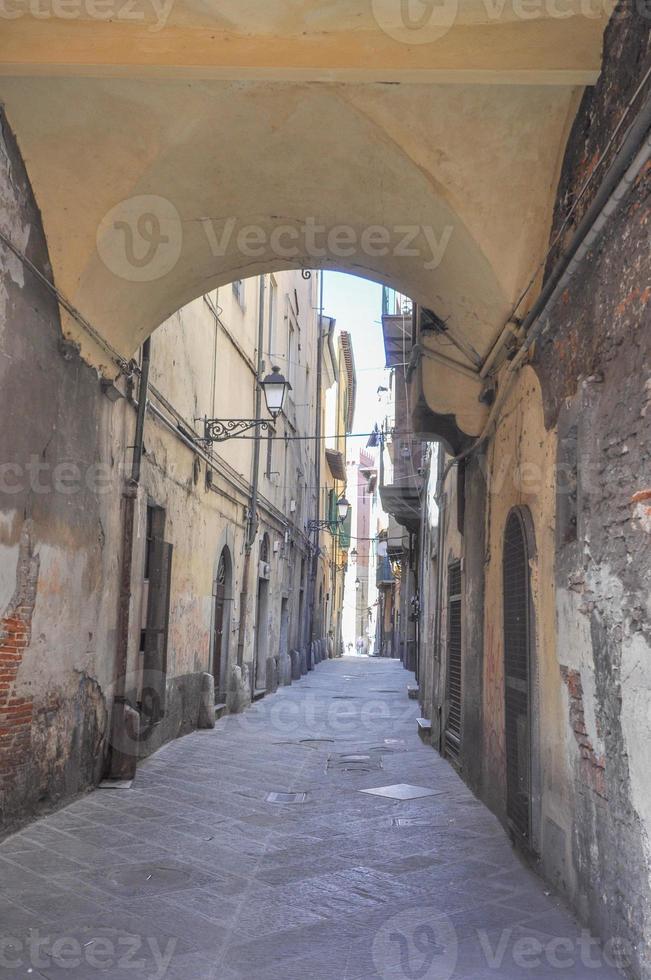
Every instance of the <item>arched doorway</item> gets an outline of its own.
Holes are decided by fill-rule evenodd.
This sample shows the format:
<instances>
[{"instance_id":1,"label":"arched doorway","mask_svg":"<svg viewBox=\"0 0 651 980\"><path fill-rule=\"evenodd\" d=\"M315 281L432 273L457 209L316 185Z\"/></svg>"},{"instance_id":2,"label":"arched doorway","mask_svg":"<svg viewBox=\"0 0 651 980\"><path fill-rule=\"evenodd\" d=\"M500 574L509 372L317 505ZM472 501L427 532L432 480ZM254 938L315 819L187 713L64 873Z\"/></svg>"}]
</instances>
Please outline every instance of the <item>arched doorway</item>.
<instances>
[{"instance_id":1,"label":"arched doorway","mask_svg":"<svg viewBox=\"0 0 651 980\"><path fill-rule=\"evenodd\" d=\"M232 597L232 562L229 547L223 547L218 563L214 586L214 611L212 669L215 685L215 702L220 702L224 699L226 687L226 677L228 664L230 625L230 605Z\"/></svg>"},{"instance_id":2,"label":"arched doorway","mask_svg":"<svg viewBox=\"0 0 651 980\"><path fill-rule=\"evenodd\" d=\"M508 517L504 535L503 560L503 620L504 642L505 722L507 817L511 829L522 842L531 847L533 836L533 810L532 803L534 780L532 733L532 707L534 696L534 624L530 580L530 559L535 552L532 521L528 508L513 508Z\"/></svg>"}]
</instances>

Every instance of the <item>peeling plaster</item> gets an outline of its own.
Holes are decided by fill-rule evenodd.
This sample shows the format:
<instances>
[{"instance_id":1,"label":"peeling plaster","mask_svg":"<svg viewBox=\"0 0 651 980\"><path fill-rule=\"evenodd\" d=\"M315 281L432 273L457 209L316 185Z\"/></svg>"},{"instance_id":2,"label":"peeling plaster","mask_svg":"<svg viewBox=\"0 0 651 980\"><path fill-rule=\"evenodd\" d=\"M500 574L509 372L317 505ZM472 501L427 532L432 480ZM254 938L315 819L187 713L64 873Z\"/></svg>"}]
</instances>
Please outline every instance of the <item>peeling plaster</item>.
<instances>
[{"instance_id":1,"label":"peeling plaster","mask_svg":"<svg viewBox=\"0 0 651 980\"><path fill-rule=\"evenodd\" d=\"M621 720L631 785L632 802L646 830L644 837L647 860L651 865L651 841L648 834L651 823L651 781L649 777L649 746L651 742L651 647L641 633L635 633L622 647L621 688L622 703Z\"/></svg>"}]
</instances>

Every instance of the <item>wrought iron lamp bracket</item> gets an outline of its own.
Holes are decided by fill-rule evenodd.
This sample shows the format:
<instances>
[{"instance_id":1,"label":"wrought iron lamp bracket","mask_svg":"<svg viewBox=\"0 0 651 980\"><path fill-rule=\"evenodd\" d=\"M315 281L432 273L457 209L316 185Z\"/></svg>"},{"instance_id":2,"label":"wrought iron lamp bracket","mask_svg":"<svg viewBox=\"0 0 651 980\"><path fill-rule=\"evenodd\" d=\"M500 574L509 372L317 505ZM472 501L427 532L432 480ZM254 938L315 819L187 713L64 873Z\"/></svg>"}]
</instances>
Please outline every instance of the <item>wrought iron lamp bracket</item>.
<instances>
[{"instance_id":1,"label":"wrought iron lamp bracket","mask_svg":"<svg viewBox=\"0 0 651 980\"><path fill-rule=\"evenodd\" d=\"M310 520L308 523L308 532L312 532L316 530L328 530L332 534L334 534L342 522L335 522L328 520Z\"/></svg>"},{"instance_id":2,"label":"wrought iron lamp bracket","mask_svg":"<svg viewBox=\"0 0 651 980\"><path fill-rule=\"evenodd\" d=\"M256 427L264 431L271 429L274 422L257 419L231 419L223 420L206 418L204 421L204 440L207 442L222 442L232 438L237 438L242 436L246 432Z\"/></svg>"}]
</instances>

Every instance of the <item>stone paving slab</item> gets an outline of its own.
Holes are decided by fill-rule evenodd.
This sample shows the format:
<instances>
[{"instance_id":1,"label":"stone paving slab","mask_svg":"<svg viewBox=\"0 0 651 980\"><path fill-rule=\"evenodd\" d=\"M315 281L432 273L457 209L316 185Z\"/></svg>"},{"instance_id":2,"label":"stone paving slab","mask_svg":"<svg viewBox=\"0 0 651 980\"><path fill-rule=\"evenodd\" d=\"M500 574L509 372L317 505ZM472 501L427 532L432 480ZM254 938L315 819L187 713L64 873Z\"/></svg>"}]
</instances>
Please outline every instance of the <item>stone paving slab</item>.
<instances>
[{"instance_id":1,"label":"stone paving slab","mask_svg":"<svg viewBox=\"0 0 651 980\"><path fill-rule=\"evenodd\" d=\"M0 843L0 980L285 980L520 980L524 977L611 980L621 976L544 884L518 859L497 820L473 796L451 767L417 737L417 704L406 696L409 676L398 662L355 657L323 662L308 678L254 704L244 715L220 718L214 730L198 732L166 746L142 765L130 791L99 790ZM421 786L432 795L399 800L363 791L398 784ZM267 803L269 793L307 795L303 803Z\"/></svg>"}]
</instances>

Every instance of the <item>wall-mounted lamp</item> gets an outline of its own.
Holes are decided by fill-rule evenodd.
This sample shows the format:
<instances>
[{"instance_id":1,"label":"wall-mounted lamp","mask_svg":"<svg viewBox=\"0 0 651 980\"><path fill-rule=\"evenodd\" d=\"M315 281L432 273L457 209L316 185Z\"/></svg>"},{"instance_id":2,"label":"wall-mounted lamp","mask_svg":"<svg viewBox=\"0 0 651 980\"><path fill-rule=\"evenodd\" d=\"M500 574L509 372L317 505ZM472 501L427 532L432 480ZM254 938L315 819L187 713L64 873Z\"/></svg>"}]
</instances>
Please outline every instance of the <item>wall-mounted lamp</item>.
<instances>
[{"instance_id":1,"label":"wall-mounted lamp","mask_svg":"<svg viewBox=\"0 0 651 980\"><path fill-rule=\"evenodd\" d=\"M348 516L351 506L344 495L337 500L337 511L338 519L336 524L342 525ZM308 531L312 531L322 529L326 529L333 532L333 523L330 519L315 521L308 521Z\"/></svg>"},{"instance_id":2,"label":"wall-mounted lamp","mask_svg":"<svg viewBox=\"0 0 651 980\"><path fill-rule=\"evenodd\" d=\"M243 433L257 426L264 430L269 429L270 424L267 420L257 419L212 419L204 418L204 438L206 442L221 442L233 438L241 437ZM260 383L263 392L268 413L274 421L282 410L287 393L292 386L281 373L279 367L273 366L271 372Z\"/></svg>"}]
</instances>

